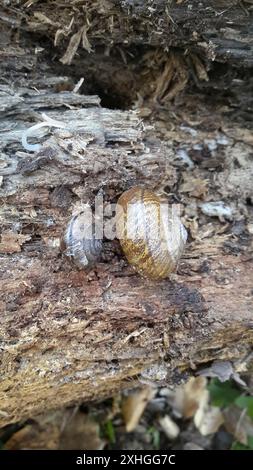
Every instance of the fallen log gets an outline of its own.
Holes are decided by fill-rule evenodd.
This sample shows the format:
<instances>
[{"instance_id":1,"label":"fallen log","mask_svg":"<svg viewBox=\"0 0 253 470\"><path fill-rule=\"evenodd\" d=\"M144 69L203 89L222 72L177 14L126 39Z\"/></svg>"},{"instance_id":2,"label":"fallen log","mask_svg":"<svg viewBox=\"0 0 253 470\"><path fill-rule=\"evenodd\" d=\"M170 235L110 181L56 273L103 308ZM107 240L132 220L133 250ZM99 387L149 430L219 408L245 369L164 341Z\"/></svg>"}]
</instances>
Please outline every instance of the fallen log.
<instances>
[{"instance_id":1,"label":"fallen log","mask_svg":"<svg viewBox=\"0 0 253 470\"><path fill-rule=\"evenodd\" d=\"M193 201L200 212L201 200L183 195L188 191L183 185L190 176L189 167L178 165L179 149L193 149L197 139L194 132L176 127L165 140L153 137L135 111L110 110L99 107L99 98L66 91L50 96L50 91L5 86L1 88L1 128L0 211L1 231L0 254L0 333L1 343L0 426L23 419L45 410L80 401L96 400L109 396L125 388L144 383L176 384L215 359L229 359L238 371L247 365L253 341L252 316L252 238L246 226L247 216L225 223L218 222L210 229L209 219L202 214L204 222L195 235L191 213ZM171 201L177 196L185 206L184 219L190 233L189 242L176 274L170 279L159 282L147 280L137 275L127 263L116 240L105 240L105 257L89 271L78 269L65 254L61 240L74 209L80 203L93 203L96 195L101 192L106 203L115 202L122 191L135 184L144 185L160 193L167 192ZM220 187L228 185L227 193L233 201L238 198L235 214L239 211L245 197L251 197L250 160L250 136L241 134L238 142L238 128L229 123L226 146L217 143L220 158L224 157L222 170L219 174ZM28 138L42 144L39 152L31 153L22 148L21 139L25 129L43 119L42 112L48 117L65 124L65 128L43 129L47 133ZM206 159L204 151L194 161L196 175L210 175L210 193L217 190L217 183L211 177L207 161L216 166L213 154ZM220 123L210 131L200 130L202 143L209 135L208 146L212 138L218 140ZM245 160L239 171L235 161L243 151Z\"/></svg>"}]
</instances>

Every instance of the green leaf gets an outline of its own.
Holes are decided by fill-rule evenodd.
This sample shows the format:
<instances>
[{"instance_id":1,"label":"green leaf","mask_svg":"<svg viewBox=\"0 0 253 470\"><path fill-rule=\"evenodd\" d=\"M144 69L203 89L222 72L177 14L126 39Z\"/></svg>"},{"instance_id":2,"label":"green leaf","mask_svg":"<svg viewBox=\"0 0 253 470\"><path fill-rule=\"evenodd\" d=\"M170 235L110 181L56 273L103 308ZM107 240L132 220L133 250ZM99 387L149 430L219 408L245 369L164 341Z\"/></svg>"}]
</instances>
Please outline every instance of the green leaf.
<instances>
[{"instance_id":1,"label":"green leaf","mask_svg":"<svg viewBox=\"0 0 253 470\"><path fill-rule=\"evenodd\" d=\"M111 444L115 444L116 440L115 431L113 423L111 420L108 420L105 424L105 434Z\"/></svg>"},{"instance_id":2,"label":"green leaf","mask_svg":"<svg viewBox=\"0 0 253 470\"><path fill-rule=\"evenodd\" d=\"M232 382L231 381L221 382L217 379L212 379L208 387L208 389L210 393L211 400L211 404L214 406L222 407L226 407L235 402L236 399L240 396L241 392L233 386Z\"/></svg>"},{"instance_id":3,"label":"green leaf","mask_svg":"<svg viewBox=\"0 0 253 470\"><path fill-rule=\"evenodd\" d=\"M233 443L231 447L231 450L249 450L249 447L244 445L245 444L241 444L241 443L236 441L236 442Z\"/></svg>"},{"instance_id":4,"label":"green leaf","mask_svg":"<svg viewBox=\"0 0 253 470\"><path fill-rule=\"evenodd\" d=\"M248 436L248 445L251 450L253 450L253 436Z\"/></svg>"},{"instance_id":5,"label":"green leaf","mask_svg":"<svg viewBox=\"0 0 253 470\"><path fill-rule=\"evenodd\" d=\"M253 419L253 397L240 395L235 401L235 404L241 408L243 409L247 409L247 413L249 417Z\"/></svg>"},{"instance_id":6,"label":"green leaf","mask_svg":"<svg viewBox=\"0 0 253 470\"><path fill-rule=\"evenodd\" d=\"M248 436L248 440L247 445L241 444L241 443L236 441L232 444L231 449L232 450L253 450L253 436Z\"/></svg>"},{"instance_id":7,"label":"green leaf","mask_svg":"<svg viewBox=\"0 0 253 470\"><path fill-rule=\"evenodd\" d=\"M153 446L155 449L159 449L160 447L160 431L154 427L152 425L148 430L152 437L152 442Z\"/></svg>"}]
</instances>

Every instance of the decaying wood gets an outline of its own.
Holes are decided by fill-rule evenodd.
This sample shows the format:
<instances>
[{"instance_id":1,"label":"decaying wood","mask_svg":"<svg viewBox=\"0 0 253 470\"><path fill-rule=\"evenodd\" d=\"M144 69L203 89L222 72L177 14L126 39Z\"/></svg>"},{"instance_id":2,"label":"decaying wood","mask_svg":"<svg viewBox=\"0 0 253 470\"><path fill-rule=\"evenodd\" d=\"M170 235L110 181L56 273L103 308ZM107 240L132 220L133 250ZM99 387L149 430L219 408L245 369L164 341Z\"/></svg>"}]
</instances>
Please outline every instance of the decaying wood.
<instances>
[{"instance_id":1,"label":"decaying wood","mask_svg":"<svg viewBox=\"0 0 253 470\"><path fill-rule=\"evenodd\" d=\"M1 349L0 416L2 425L30 416L43 410L82 400L98 399L112 394L123 388L147 382L177 383L205 363L217 359L229 359L241 367L251 349L253 337L252 322L252 288L253 268L250 238L246 236L243 243L231 233L217 232L215 236L198 237L190 242L176 274L171 279L157 283L141 278L127 264L116 241L107 241L104 259L93 269L87 272L80 270L65 256L61 241L65 228L74 208L80 201L93 203L94 197L101 190L106 202L114 202L122 191L133 184L142 184L161 192L166 185L176 188L178 176L175 164L175 137L178 147L192 147L194 138L184 129L166 142L148 137L148 131L136 112L109 110L99 107L97 98L65 92L49 97L48 92L2 87L1 108L1 223L0 263ZM66 124L66 128L47 130L45 136L39 135L31 140L44 142L40 151L29 155L20 145L22 130L42 119L41 111ZM238 168L231 167L229 173L221 172L220 177L223 182L232 175L235 179ZM240 151L250 155L250 142L241 142ZM232 137L226 148L227 157L237 144ZM251 188L245 181L245 190L249 198ZM235 195L238 189L235 182L232 191ZM181 170L185 178L190 170ZM215 129L209 136L218 137ZM182 185L182 193L188 189Z\"/></svg>"},{"instance_id":2,"label":"decaying wood","mask_svg":"<svg viewBox=\"0 0 253 470\"><path fill-rule=\"evenodd\" d=\"M147 0L85 0L78 2L66 0L58 3L56 0L53 5L50 0L42 3L34 2L28 3L24 1L13 1L11 6L5 5L2 9L1 16L3 23L8 27L17 28L53 38L55 46L66 44L65 52L61 59L63 63L70 64L79 45L90 52L99 46L111 48L120 45L128 45L149 46L167 48L172 46L194 51L198 51L211 60L218 60L248 66L253 66L252 17L252 4L250 0L243 2L236 0L204 0L200 2L196 0L187 1Z\"/></svg>"},{"instance_id":3,"label":"decaying wood","mask_svg":"<svg viewBox=\"0 0 253 470\"><path fill-rule=\"evenodd\" d=\"M252 306L253 252L252 187L252 107L250 67L252 63L252 2L211 1L173 2L109 1L103 2L75 2L74 14L72 2L61 2L60 8L50 2L12 2L12 7L1 5L1 16L0 133L0 426L28 417L45 410L80 401L96 400L141 383L176 384L214 359L229 359L238 372L244 371L249 361L253 340ZM115 202L123 191L136 184L140 184L168 197L170 203L181 203L183 220L189 232L187 248L176 273L170 280L155 282L141 278L128 266L117 241L105 239L102 260L90 271L79 270L66 255L62 240L68 222L75 208L88 201L92 206L98 193L106 205ZM32 125L51 118L63 124L58 128L42 128L28 138L29 143L41 143L41 149L35 153L27 152L21 145L22 134ZM203 204L222 200L228 209L217 218L207 216ZM135 103L137 110L125 111L104 107L125 108ZM73 92L80 78L85 78L78 93Z\"/></svg>"},{"instance_id":4,"label":"decaying wood","mask_svg":"<svg viewBox=\"0 0 253 470\"><path fill-rule=\"evenodd\" d=\"M10 70L14 83L17 78L26 86L37 71L41 72L36 81L41 84L51 74L71 76L70 82L85 79L80 91L84 94L99 94L105 107L126 109L136 104L141 105L150 102L157 106L165 105L176 97L178 93L186 88L196 94L196 90L208 92L206 97L215 95L217 100L230 107L229 112L234 114L234 119L252 123L252 74L253 40L252 21L253 7L251 1L227 0L181 1L105 0L61 1L29 2L12 1L11 7L7 2L0 6L0 18L1 24L0 37L2 48L0 52L3 80L9 81ZM59 89L69 89L70 83L63 78L62 83L57 85Z\"/></svg>"}]
</instances>

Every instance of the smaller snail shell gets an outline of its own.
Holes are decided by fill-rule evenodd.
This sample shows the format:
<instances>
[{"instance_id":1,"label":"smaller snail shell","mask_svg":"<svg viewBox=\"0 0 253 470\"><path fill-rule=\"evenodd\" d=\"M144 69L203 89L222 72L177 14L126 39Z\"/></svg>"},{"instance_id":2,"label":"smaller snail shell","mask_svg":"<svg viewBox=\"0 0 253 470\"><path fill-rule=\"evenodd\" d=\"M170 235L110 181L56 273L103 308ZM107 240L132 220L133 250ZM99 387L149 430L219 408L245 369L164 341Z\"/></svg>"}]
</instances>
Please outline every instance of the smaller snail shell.
<instances>
[{"instance_id":1,"label":"smaller snail shell","mask_svg":"<svg viewBox=\"0 0 253 470\"><path fill-rule=\"evenodd\" d=\"M149 190L138 187L133 187L121 195L116 206L116 225L117 235L125 255L131 265L143 276L153 279L160 279L168 277L170 273L176 269L180 257L184 249L187 238L187 233L176 212L161 198Z\"/></svg>"},{"instance_id":2,"label":"smaller snail shell","mask_svg":"<svg viewBox=\"0 0 253 470\"><path fill-rule=\"evenodd\" d=\"M89 205L85 205L81 211L73 216L70 221L67 228L64 238L67 250L66 255L72 257L75 262L79 267L84 268L93 265L100 257L102 250L102 240L95 238L92 213Z\"/></svg>"}]
</instances>

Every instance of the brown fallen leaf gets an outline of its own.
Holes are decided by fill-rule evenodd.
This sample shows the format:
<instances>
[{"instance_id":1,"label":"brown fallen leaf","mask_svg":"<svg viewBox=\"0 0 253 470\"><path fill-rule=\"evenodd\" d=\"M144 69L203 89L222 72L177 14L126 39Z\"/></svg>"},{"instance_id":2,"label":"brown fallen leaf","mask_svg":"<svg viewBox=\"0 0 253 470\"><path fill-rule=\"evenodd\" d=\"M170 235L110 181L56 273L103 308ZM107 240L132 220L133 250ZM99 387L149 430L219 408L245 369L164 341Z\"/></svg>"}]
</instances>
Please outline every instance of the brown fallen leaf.
<instances>
[{"instance_id":1,"label":"brown fallen leaf","mask_svg":"<svg viewBox=\"0 0 253 470\"><path fill-rule=\"evenodd\" d=\"M203 436L206 436L213 433L217 432L220 427L224 422L224 418L222 413L218 407L208 406L204 402L203 407L199 407L194 417L194 422L197 428ZM209 400L209 395L208 398Z\"/></svg>"},{"instance_id":2,"label":"brown fallen leaf","mask_svg":"<svg viewBox=\"0 0 253 470\"><path fill-rule=\"evenodd\" d=\"M224 425L227 431L233 435L237 441L238 441L242 444L247 445L248 441L248 436L253 436L253 422L247 414L247 409L241 409L233 405L223 411L224 421Z\"/></svg>"},{"instance_id":3,"label":"brown fallen leaf","mask_svg":"<svg viewBox=\"0 0 253 470\"><path fill-rule=\"evenodd\" d=\"M173 400L171 404L175 412L185 418L189 418L194 416L200 405L204 401L208 400L208 392L206 389L207 379L204 377L191 377L187 383L179 387L176 391Z\"/></svg>"},{"instance_id":4,"label":"brown fallen leaf","mask_svg":"<svg viewBox=\"0 0 253 470\"><path fill-rule=\"evenodd\" d=\"M145 388L132 394L125 398L122 404L122 412L127 432L131 432L135 429L138 424L141 417L149 401L154 397L156 392L154 388L150 387L145 387Z\"/></svg>"},{"instance_id":5,"label":"brown fallen leaf","mask_svg":"<svg viewBox=\"0 0 253 470\"><path fill-rule=\"evenodd\" d=\"M25 426L10 437L4 447L9 450L34 449L38 450L71 449L76 449L99 450L103 448L106 443L99 438L99 426L92 418L82 412L77 408L65 409L54 412L36 416L32 423Z\"/></svg>"},{"instance_id":6,"label":"brown fallen leaf","mask_svg":"<svg viewBox=\"0 0 253 470\"><path fill-rule=\"evenodd\" d=\"M63 431L61 432L59 445L59 449L64 450L74 450L78 449L93 450L102 450L105 444L105 441L101 440L99 436L99 425L92 418L85 414L79 411L73 415L66 420Z\"/></svg>"},{"instance_id":7,"label":"brown fallen leaf","mask_svg":"<svg viewBox=\"0 0 253 470\"><path fill-rule=\"evenodd\" d=\"M60 429L58 425L53 421L50 423L41 423L35 422L32 424L27 425L12 435L10 439L5 443L5 449L10 450L23 450L27 449L42 450L54 450L58 448L59 444Z\"/></svg>"}]
</instances>

